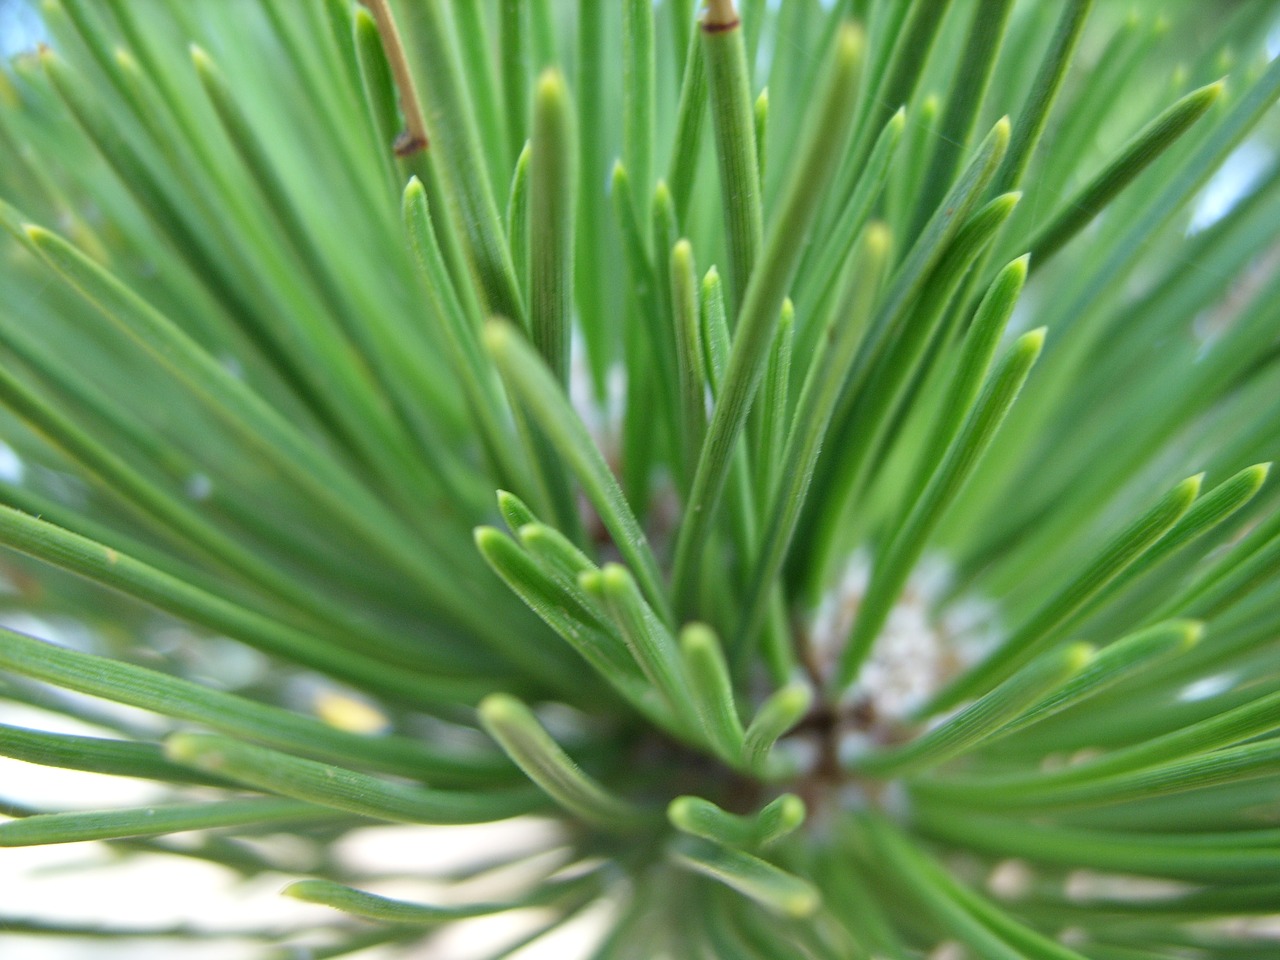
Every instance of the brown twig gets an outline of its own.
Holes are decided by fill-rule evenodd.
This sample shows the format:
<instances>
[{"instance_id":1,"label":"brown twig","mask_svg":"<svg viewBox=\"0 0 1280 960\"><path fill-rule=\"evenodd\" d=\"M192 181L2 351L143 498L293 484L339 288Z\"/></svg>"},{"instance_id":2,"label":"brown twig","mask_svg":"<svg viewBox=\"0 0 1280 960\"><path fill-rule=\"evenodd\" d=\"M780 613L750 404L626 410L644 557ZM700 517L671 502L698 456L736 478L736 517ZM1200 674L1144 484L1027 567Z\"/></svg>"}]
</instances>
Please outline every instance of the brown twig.
<instances>
[{"instance_id":1,"label":"brown twig","mask_svg":"<svg viewBox=\"0 0 1280 960\"><path fill-rule=\"evenodd\" d=\"M701 24L703 31L710 33L726 31L739 26L740 20L733 0L706 0L706 11Z\"/></svg>"},{"instance_id":2,"label":"brown twig","mask_svg":"<svg viewBox=\"0 0 1280 960\"><path fill-rule=\"evenodd\" d=\"M401 109L406 125L405 133L397 140L394 150L397 156L404 157L427 148L429 144L424 115L399 32L387 0L362 0L374 18L400 99Z\"/></svg>"}]
</instances>

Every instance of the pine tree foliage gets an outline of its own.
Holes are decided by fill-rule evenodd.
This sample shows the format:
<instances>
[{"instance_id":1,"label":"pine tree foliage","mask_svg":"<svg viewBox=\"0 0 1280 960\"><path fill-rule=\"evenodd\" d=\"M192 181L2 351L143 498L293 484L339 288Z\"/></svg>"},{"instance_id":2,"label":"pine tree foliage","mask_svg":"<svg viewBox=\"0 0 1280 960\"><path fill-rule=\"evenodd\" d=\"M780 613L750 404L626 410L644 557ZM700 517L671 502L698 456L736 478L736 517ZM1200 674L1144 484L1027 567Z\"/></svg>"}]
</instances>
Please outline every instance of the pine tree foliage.
<instances>
[{"instance_id":1,"label":"pine tree foliage","mask_svg":"<svg viewBox=\"0 0 1280 960\"><path fill-rule=\"evenodd\" d=\"M290 875L286 895L333 909L316 929L219 932L191 927L89 927L0 913L4 932L239 941L236 955L336 957L380 946L423 957L450 923L537 908L540 926L496 960L590 912L606 918L584 957L628 958L1280 958L1280 728L1280 498L1266 473L1280 443L1280 180L1275 3L962 0L144 0L42 0L47 42L0 69L0 401L2 405L0 697L38 720L0 726L0 755L32 763L156 782L166 800L141 809L32 806L20 777L4 785L0 846L100 841L116 854L198 858L248 876ZM389 879L330 855L341 837L387 824L475 824L522 817L551 824L532 849L478 849L468 876L521 866L525 885L499 898L415 902L385 896ZM254 840L283 832L311 854L302 863Z\"/></svg>"}]
</instances>

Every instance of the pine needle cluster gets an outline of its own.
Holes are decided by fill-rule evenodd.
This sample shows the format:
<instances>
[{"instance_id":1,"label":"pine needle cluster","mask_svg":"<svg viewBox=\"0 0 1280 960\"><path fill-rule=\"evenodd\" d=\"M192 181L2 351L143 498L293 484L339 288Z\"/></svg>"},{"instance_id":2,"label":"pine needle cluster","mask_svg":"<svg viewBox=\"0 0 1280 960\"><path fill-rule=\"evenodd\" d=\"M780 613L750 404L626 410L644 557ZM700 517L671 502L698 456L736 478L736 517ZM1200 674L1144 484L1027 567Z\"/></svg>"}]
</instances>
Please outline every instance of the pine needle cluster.
<instances>
[{"instance_id":1,"label":"pine needle cluster","mask_svg":"<svg viewBox=\"0 0 1280 960\"><path fill-rule=\"evenodd\" d=\"M494 960L592 915L592 960L1280 959L1280 726L1280 495L1266 473L1280 443L1280 180L1275 3L912 0L42 0L44 43L0 69L0 454L0 699L25 719L0 724L0 756L155 783L159 800L138 809L101 809L88 789L56 810L29 803L21 776L4 785L0 847L94 841L117 855L198 858L248 877L289 876L285 895L332 908L314 929L219 931L201 927L116 928L0 914L0 932L227 942L237 956L432 955L434 938L456 921L532 911L538 922ZM520 883L491 898L393 898L396 876L355 867L334 852L341 838L385 824L477 824L524 817L547 824L531 847L480 850L456 881L518 867Z\"/></svg>"}]
</instances>

